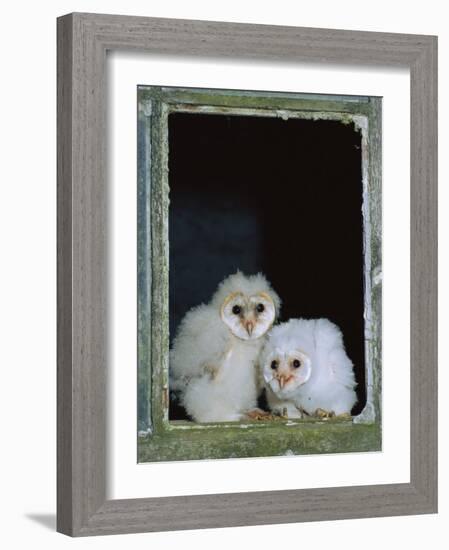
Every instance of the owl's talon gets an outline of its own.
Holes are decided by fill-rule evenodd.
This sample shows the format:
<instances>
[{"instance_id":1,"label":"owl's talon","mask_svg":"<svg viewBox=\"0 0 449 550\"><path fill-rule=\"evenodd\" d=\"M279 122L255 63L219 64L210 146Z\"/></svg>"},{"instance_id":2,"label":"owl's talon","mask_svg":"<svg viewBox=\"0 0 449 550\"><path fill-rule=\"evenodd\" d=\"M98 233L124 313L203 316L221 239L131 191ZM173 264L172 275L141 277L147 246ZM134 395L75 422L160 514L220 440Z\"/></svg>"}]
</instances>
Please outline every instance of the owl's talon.
<instances>
[{"instance_id":1,"label":"owl's talon","mask_svg":"<svg viewBox=\"0 0 449 550\"><path fill-rule=\"evenodd\" d=\"M268 412L258 408L256 408L246 412L246 416L250 419L253 420L267 420L272 418L272 414Z\"/></svg>"},{"instance_id":2,"label":"owl's talon","mask_svg":"<svg viewBox=\"0 0 449 550\"><path fill-rule=\"evenodd\" d=\"M288 420L289 416L288 415L288 411L287 407L284 407L282 410L278 409L274 409L272 413L272 415L273 419L284 420Z\"/></svg>"},{"instance_id":3,"label":"owl's talon","mask_svg":"<svg viewBox=\"0 0 449 550\"><path fill-rule=\"evenodd\" d=\"M321 419L327 419L335 417L335 412L333 411L327 411L321 408L318 408L313 415Z\"/></svg>"}]
</instances>

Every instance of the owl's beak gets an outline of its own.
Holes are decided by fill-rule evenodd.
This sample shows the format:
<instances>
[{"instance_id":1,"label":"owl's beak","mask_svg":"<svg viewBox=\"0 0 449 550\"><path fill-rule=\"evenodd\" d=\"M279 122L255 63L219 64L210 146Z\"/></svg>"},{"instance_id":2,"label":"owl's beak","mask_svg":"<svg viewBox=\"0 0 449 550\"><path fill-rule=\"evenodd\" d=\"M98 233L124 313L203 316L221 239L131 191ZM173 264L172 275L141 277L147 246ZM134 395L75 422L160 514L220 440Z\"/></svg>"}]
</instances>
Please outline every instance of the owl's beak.
<instances>
[{"instance_id":1,"label":"owl's beak","mask_svg":"<svg viewBox=\"0 0 449 550\"><path fill-rule=\"evenodd\" d=\"M256 324L252 321L246 321L244 325L247 332L249 336L251 336L255 325Z\"/></svg>"},{"instance_id":2,"label":"owl's beak","mask_svg":"<svg viewBox=\"0 0 449 550\"><path fill-rule=\"evenodd\" d=\"M290 374L280 374L277 378L281 389L283 389L285 385L289 382L292 377Z\"/></svg>"}]
</instances>

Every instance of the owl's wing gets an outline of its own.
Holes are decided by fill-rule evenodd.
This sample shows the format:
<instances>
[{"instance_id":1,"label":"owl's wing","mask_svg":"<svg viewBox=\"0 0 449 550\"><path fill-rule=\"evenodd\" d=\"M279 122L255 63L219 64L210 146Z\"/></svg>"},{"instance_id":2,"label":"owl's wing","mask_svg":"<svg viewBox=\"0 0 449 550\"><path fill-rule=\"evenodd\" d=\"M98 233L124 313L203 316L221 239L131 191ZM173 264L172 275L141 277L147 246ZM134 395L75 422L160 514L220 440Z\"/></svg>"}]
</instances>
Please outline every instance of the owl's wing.
<instances>
[{"instance_id":1,"label":"owl's wing","mask_svg":"<svg viewBox=\"0 0 449 550\"><path fill-rule=\"evenodd\" d=\"M206 305L201 305L189 311L183 319L181 323L170 354L170 381L172 389L180 389L193 377L202 376L205 372L205 368L214 368L226 352L229 339L229 332L222 321L216 309Z\"/></svg>"},{"instance_id":2,"label":"owl's wing","mask_svg":"<svg viewBox=\"0 0 449 550\"><path fill-rule=\"evenodd\" d=\"M329 356L329 362L336 382L349 389L354 389L356 385L352 362L347 355L343 347L338 347L330 351Z\"/></svg>"},{"instance_id":3,"label":"owl's wing","mask_svg":"<svg viewBox=\"0 0 449 550\"><path fill-rule=\"evenodd\" d=\"M326 319L321 319L317 321L317 327L318 335L316 339L321 349L317 350L321 357L320 359L330 368L332 380L337 383L352 390L356 386L352 362L346 353L342 334L339 328L334 324Z\"/></svg>"}]
</instances>

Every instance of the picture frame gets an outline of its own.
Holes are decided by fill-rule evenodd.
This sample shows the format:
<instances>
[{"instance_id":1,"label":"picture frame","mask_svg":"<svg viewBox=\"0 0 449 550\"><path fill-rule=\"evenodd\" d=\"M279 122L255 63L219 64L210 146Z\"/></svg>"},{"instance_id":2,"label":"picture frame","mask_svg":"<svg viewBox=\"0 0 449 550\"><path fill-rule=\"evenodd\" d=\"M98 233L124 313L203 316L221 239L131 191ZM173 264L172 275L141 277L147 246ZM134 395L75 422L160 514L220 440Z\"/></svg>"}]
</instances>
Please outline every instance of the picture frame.
<instances>
[{"instance_id":1,"label":"picture frame","mask_svg":"<svg viewBox=\"0 0 449 550\"><path fill-rule=\"evenodd\" d=\"M75 536L220 527L431 513L437 512L437 105L437 37L431 36L178 20L108 15L74 13L58 18L58 431L57 530ZM105 387L108 362L107 341L107 248L106 117L105 100L107 89L105 63L107 50L129 50L152 53L188 54L197 56L319 62L404 67L410 68L411 128L411 235L411 334L410 483L134 499L107 500L106 495L106 405Z\"/></svg>"}]
</instances>

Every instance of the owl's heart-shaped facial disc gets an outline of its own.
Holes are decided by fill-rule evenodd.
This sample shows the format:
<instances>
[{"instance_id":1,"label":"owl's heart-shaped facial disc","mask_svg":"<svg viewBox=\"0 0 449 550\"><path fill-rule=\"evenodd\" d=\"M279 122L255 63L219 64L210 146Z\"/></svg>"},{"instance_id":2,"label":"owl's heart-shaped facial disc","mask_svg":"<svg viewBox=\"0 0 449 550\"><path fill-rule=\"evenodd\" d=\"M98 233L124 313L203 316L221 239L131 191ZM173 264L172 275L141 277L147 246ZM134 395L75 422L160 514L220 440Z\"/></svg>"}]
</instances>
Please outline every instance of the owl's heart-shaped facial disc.
<instances>
[{"instance_id":1,"label":"owl's heart-shaped facial disc","mask_svg":"<svg viewBox=\"0 0 449 550\"><path fill-rule=\"evenodd\" d=\"M271 327L275 319L276 314L274 302L270 296L264 292L257 293L249 296L241 292L235 292L228 295L223 302L221 309L221 317L223 321L229 328L233 335L243 340L254 340L264 335Z\"/></svg>"},{"instance_id":2,"label":"owl's heart-shaped facial disc","mask_svg":"<svg viewBox=\"0 0 449 550\"><path fill-rule=\"evenodd\" d=\"M287 352L282 352L279 350L274 350L266 359L263 368L263 374L265 382L270 386L274 393L280 397L287 397L299 387L307 382L311 376L312 368L311 359L307 354L300 350L291 350Z\"/></svg>"}]
</instances>

